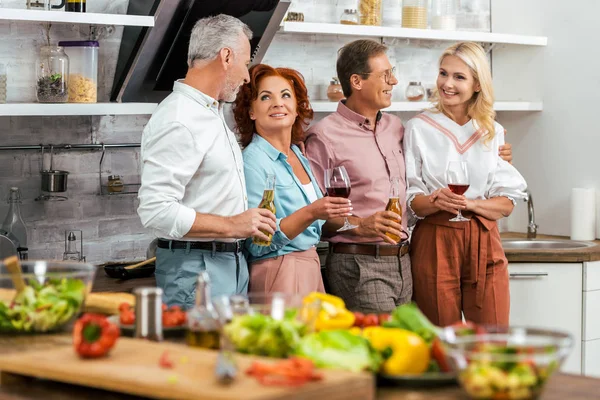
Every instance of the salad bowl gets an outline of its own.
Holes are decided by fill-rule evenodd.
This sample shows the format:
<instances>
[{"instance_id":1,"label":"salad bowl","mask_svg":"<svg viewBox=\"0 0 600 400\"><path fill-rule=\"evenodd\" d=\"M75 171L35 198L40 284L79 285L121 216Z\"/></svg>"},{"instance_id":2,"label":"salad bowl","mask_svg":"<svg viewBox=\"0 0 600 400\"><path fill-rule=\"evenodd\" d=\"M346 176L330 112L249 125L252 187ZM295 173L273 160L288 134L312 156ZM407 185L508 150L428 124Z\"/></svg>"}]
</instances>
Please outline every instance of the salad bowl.
<instances>
[{"instance_id":1,"label":"salad bowl","mask_svg":"<svg viewBox=\"0 0 600 400\"><path fill-rule=\"evenodd\" d=\"M13 273L4 261L0 261L0 334L38 333L58 331L67 325L78 315L82 308L87 295L91 290L96 269L92 264L75 262L60 261L30 260L20 262L21 275Z\"/></svg>"}]
</instances>

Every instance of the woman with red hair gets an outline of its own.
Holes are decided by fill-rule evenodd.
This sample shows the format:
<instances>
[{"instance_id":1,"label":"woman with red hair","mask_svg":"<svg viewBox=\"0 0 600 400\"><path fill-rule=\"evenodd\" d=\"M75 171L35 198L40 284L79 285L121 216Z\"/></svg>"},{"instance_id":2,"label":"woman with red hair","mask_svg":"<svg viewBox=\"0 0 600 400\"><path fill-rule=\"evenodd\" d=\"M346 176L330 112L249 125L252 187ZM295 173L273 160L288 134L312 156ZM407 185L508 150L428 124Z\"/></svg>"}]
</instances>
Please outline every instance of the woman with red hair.
<instances>
[{"instance_id":1,"label":"woman with red hair","mask_svg":"<svg viewBox=\"0 0 600 400\"><path fill-rule=\"evenodd\" d=\"M234 116L243 147L244 167L249 207L257 207L261 201L267 175L275 175L275 203L277 222L277 228L269 245L264 246L253 243L252 239L246 240L246 248L249 252L250 274L249 292L306 294L313 291L324 291L316 245L320 239L322 226L327 219L348 216L351 210L350 201L344 198L323 197L317 182L310 169L309 163L298 146L304 140L304 131L312 119L313 114L302 75L293 69L271 67L260 63L250 69L250 81L241 87L233 107Z\"/></svg>"}]
</instances>

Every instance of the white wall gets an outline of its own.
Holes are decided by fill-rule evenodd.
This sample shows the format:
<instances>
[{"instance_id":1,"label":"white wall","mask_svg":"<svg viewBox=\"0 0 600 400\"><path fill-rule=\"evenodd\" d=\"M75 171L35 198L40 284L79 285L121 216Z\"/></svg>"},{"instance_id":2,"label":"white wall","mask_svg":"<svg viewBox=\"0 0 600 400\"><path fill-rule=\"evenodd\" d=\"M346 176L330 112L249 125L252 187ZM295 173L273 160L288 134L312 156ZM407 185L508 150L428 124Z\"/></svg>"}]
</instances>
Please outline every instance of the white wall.
<instances>
[{"instance_id":1,"label":"white wall","mask_svg":"<svg viewBox=\"0 0 600 400\"><path fill-rule=\"evenodd\" d=\"M522 51L520 57L505 65L494 69L495 78L500 69L512 69L513 81L520 79L520 65L526 69L535 68L538 76L526 75L538 81L536 96L543 100L544 112L530 114L504 113L499 116L499 120L508 130L508 140L514 144L515 165L527 179L534 200L536 219L540 233L570 236L570 195L572 187L591 187L600 190L600 138L597 119L599 111L597 97L600 90L600 57L597 48L599 30L597 17L600 12L600 2L589 1L573 3L573 7L566 6L564 2L555 0L492 0L492 30L501 32L516 29L523 33L542 34L548 37L548 46L529 53L529 58ZM509 219L509 229L524 231L527 224L526 211L522 208ZM507 77L503 82L495 82L496 86L510 87L518 91Z\"/></svg>"},{"instance_id":2,"label":"white wall","mask_svg":"<svg viewBox=\"0 0 600 400\"><path fill-rule=\"evenodd\" d=\"M140 223L135 211L138 203L135 196L98 196L98 172L99 152L73 151L59 152L54 159L55 168L70 170L68 200L63 202L37 202L33 199L40 194L40 152L30 151L0 151L0 221L4 218L8 208L4 202L9 186L19 186L23 194L22 214L28 229L30 256L34 258L62 258L64 229L80 229L84 230L85 251L90 261L143 258L150 238ZM85 117L0 117L0 145L20 145L46 143L108 143L139 142L143 128L149 116ZM313 35L284 35L278 34L266 54L264 62L299 69L306 78L312 100L325 99L326 87L335 73L336 52L345 43L356 38ZM0 62L8 65L8 102L34 102L35 62L39 47L45 43L44 30L41 23L0 21ZM399 83L394 92L394 100L403 100L405 86L412 80L420 80L424 83L433 82L436 74L435 62L446 43L421 43L413 41L390 41L390 58L398 70ZM294 0L293 8L304 13L306 22L337 22L344 8L356 7L356 0ZM99 101L107 101L113 78L122 29L118 26L114 35L100 42L99 61ZM139 153L137 149L111 151L107 156L103 168L103 175L120 174L130 183L139 181ZM463 8L458 20L459 28L465 30L490 30L490 0L460 0ZM51 31L51 41L88 39L89 27L83 25L53 24ZM88 12L124 13L128 0L88 0ZM386 26L401 20L401 0L384 0L386 13L384 19ZM25 0L1 0L2 7L25 9ZM404 120L413 114L405 114Z\"/></svg>"}]
</instances>

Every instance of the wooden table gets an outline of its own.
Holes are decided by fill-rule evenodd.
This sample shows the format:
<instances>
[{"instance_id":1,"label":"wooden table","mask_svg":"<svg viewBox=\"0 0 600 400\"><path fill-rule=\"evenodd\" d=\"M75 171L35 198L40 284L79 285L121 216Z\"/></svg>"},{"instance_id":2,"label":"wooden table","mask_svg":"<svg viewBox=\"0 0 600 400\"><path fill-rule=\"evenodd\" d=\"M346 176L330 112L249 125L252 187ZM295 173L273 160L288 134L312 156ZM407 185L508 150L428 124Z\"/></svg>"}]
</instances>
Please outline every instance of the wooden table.
<instances>
[{"instance_id":1,"label":"wooden table","mask_svg":"<svg viewBox=\"0 0 600 400\"><path fill-rule=\"evenodd\" d=\"M141 398L117 393L34 379L28 379L11 382L0 382L0 400L36 400L40 399L49 400L73 400L77 399L102 400L132 400ZM600 379L595 379L571 375L559 374L551 378L541 400L586 400L599 397L600 389ZM467 398L459 387L455 386L426 390L414 390L395 387L387 387L379 388L376 398L380 400L466 400ZM34 348L39 349L69 345L71 341L70 335L29 336L24 336L13 338L0 336L0 357L4 354L27 351Z\"/></svg>"}]
</instances>

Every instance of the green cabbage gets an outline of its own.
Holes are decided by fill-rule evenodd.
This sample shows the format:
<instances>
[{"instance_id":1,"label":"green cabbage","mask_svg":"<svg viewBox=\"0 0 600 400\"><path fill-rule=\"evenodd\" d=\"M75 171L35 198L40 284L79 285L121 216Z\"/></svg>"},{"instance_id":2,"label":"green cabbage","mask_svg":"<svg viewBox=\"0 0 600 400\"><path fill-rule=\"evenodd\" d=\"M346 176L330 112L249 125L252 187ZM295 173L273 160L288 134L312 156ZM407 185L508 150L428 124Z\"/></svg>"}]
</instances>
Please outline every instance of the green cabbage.
<instances>
[{"instance_id":1,"label":"green cabbage","mask_svg":"<svg viewBox=\"0 0 600 400\"><path fill-rule=\"evenodd\" d=\"M317 367L343 369L356 372L365 370L375 372L379 370L382 359L378 352L373 349L367 339L353 334L346 330L328 330L310 334L302 338L295 350L295 354L299 356L305 357L313 361Z\"/></svg>"}]
</instances>

